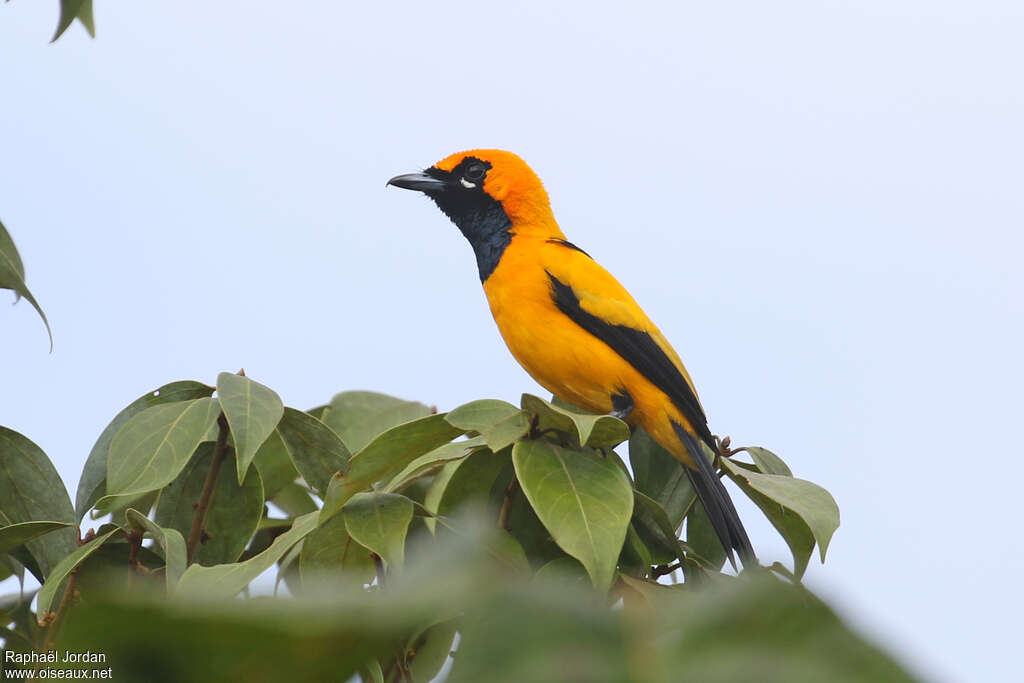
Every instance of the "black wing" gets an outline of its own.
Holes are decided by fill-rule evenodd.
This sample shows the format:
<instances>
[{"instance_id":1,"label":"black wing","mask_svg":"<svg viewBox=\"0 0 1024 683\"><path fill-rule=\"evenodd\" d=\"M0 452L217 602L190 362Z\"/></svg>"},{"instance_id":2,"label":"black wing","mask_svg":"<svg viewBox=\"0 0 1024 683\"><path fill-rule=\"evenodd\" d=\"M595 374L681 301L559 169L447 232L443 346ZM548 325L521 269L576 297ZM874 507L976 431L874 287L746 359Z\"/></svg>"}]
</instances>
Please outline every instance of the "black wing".
<instances>
[{"instance_id":1,"label":"black wing","mask_svg":"<svg viewBox=\"0 0 1024 683\"><path fill-rule=\"evenodd\" d=\"M553 300L559 310L576 323L609 346L639 372L667 395L682 413L701 440L714 450L716 446L707 424L707 420L696 396L684 376L651 336L645 332L628 326L610 323L583 310L577 296L571 287L548 272Z\"/></svg>"}]
</instances>

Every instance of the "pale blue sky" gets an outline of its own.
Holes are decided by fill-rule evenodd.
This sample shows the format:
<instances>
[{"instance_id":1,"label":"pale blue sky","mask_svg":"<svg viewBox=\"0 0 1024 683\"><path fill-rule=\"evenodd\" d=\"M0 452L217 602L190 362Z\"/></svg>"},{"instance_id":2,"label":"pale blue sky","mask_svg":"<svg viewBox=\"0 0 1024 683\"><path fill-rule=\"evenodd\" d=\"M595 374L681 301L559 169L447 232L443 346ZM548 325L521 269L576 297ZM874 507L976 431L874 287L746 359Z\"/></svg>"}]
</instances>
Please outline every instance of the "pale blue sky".
<instances>
[{"instance_id":1,"label":"pale blue sky","mask_svg":"<svg viewBox=\"0 0 1024 683\"><path fill-rule=\"evenodd\" d=\"M622 3L293 3L109 3L99 0L95 42L78 25L50 46L57 3L16 2L0 7L0 214L25 258L29 284L54 324L55 353L30 306L1 307L0 423L27 434L49 453L72 491L95 436L125 403L165 382L244 368L297 407L311 407L343 389L374 389L451 408L472 399L541 391L508 355L488 314L469 245L428 200L383 186L389 176L422 168L458 149L492 145L521 153L545 180L564 231L629 286L688 363L715 431L776 450L801 475L833 492L844 515L825 566L812 565L807 580L860 628L927 677L942 681L1011 681L1019 645L1021 430L1024 186L1024 5L1017 1ZM762 559L791 561L784 543L751 505L740 505Z\"/></svg>"}]
</instances>

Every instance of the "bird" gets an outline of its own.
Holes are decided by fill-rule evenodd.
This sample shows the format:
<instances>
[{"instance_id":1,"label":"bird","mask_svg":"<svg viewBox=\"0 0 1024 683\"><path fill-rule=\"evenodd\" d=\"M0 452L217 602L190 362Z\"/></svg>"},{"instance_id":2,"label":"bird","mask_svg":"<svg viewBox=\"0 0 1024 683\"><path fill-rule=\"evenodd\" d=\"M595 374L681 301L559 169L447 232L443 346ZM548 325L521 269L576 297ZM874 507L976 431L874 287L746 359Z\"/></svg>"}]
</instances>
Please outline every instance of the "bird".
<instances>
[{"instance_id":1,"label":"bird","mask_svg":"<svg viewBox=\"0 0 1024 683\"><path fill-rule=\"evenodd\" d=\"M728 493L702 449L701 443L720 454L692 380L677 353L625 288L584 250L568 240L555 219L547 192L540 178L516 153L497 149L475 149L452 154L421 172L396 175L386 184L423 193L455 224L472 246L485 295L500 333L514 358L538 383L560 399L594 413L615 415L634 427L640 425L659 444L681 462L733 567L735 549L745 568L757 563L752 545Z\"/></svg>"}]
</instances>

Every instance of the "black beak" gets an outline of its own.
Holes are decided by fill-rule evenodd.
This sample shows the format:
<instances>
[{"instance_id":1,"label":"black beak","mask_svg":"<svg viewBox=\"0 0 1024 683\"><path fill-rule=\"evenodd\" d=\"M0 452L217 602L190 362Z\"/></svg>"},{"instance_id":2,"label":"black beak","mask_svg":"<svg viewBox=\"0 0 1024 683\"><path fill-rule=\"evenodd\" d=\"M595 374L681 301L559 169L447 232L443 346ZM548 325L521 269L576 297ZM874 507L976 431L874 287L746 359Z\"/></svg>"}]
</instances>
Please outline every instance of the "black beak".
<instances>
[{"instance_id":1,"label":"black beak","mask_svg":"<svg viewBox=\"0 0 1024 683\"><path fill-rule=\"evenodd\" d=\"M387 183L387 185L393 185L400 188L420 191L427 193L437 193L445 190L446 186L446 181L435 178L425 173L411 173L393 177Z\"/></svg>"}]
</instances>

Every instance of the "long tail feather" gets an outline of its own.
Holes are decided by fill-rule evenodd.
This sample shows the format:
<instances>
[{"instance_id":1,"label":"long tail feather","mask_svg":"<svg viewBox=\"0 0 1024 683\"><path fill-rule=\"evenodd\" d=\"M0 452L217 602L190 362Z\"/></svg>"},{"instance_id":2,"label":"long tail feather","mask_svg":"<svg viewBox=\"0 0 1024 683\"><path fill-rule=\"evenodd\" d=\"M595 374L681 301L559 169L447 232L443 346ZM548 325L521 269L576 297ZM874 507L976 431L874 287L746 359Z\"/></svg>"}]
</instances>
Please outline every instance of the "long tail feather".
<instances>
[{"instance_id":1,"label":"long tail feather","mask_svg":"<svg viewBox=\"0 0 1024 683\"><path fill-rule=\"evenodd\" d=\"M725 549L730 562L735 569L736 563L733 550L737 551L744 566L752 566L758 562L747 534L727 491L703 453L697 440L680 425L673 421L673 427L697 466L696 470L685 468L688 477L706 511L713 528Z\"/></svg>"}]
</instances>

